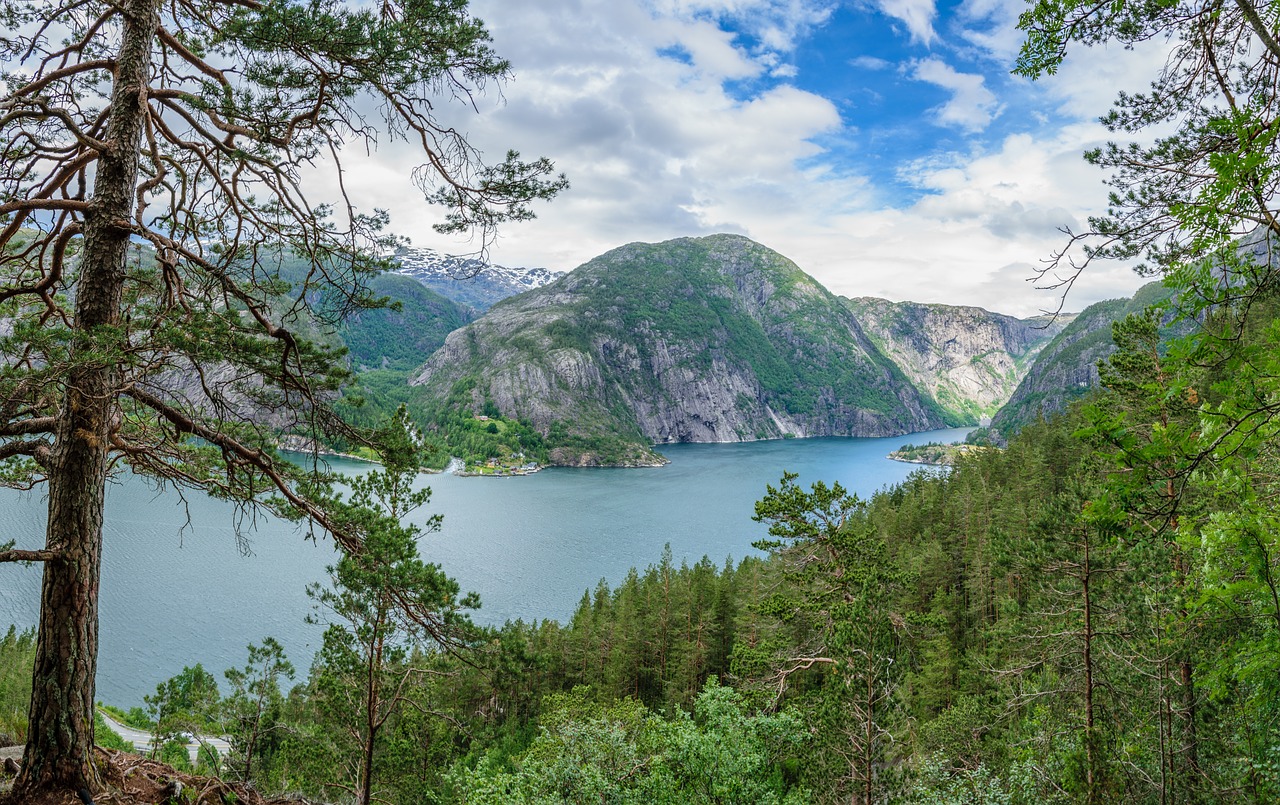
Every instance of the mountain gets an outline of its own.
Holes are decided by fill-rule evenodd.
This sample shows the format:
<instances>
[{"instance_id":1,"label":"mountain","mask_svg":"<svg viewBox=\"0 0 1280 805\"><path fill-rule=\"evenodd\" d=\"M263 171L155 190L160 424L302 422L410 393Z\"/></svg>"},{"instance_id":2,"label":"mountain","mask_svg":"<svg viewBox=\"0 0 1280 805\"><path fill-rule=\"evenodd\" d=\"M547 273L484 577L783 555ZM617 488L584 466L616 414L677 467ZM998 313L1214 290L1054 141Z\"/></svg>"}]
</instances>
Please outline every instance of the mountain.
<instances>
[{"instance_id":1,"label":"mountain","mask_svg":"<svg viewBox=\"0 0 1280 805\"><path fill-rule=\"evenodd\" d=\"M1020 319L975 307L907 302L894 303L880 298L863 297L844 300L866 332L884 354L895 362L921 392L928 395L940 406L950 420L958 424L977 424L981 418L993 414L1007 401L1042 347L1068 324L1070 317L1060 317L1056 323L1042 318Z\"/></svg>"},{"instance_id":2,"label":"mountain","mask_svg":"<svg viewBox=\"0 0 1280 805\"><path fill-rule=\"evenodd\" d=\"M394 256L401 267L399 273L411 277L437 293L458 303L483 311L502 299L541 287L553 281L564 273L542 268L512 268L492 264L473 258L445 255L428 248L401 248Z\"/></svg>"},{"instance_id":3,"label":"mountain","mask_svg":"<svg viewBox=\"0 0 1280 805\"><path fill-rule=\"evenodd\" d=\"M449 332L472 321L476 316L473 309L443 296L410 277L398 274L383 274L373 279L369 286L372 293L394 299L400 309L380 309L361 311L350 315L339 328L338 335L349 351L351 363L357 370L376 369L411 370L420 365L424 359L442 345Z\"/></svg>"},{"instance_id":4,"label":"mountain","mask_svg":"<svg viewBox=\"0 0 1280 805\"><path fill-rule=\"evenodd\" d=\"M564 449L552 453L556 463L601 463L589 443L633 444L637 462L650 443L742 441L793 436L883 436L944 427L949 419L933 400L921 394L865 333L850 308L784 257L739 235L717 235L655 244L635 243L610 251L545 286L495 304L486 315L452 334L412 379L428 406L462 406L526 421Z\"/></svg>"},{"instance_id":5,"label":"mountain","mask_svg":"<svg viewBox=\"0 0 1280 805\"><path fill-rule=\"evenodd\" d=\"M1072 402L1083 397L1099 383L1097 363L1115 352L1111 327L1112 323L1169 298L1172 293L1159 282L1152 282L1139 289L1132 298L1102 301L1086 308L1043 349L1008 401L992 419L987 438L1003 444L1025 425L1039 418L1063 411Z\"/></svg>"}]
</instances>

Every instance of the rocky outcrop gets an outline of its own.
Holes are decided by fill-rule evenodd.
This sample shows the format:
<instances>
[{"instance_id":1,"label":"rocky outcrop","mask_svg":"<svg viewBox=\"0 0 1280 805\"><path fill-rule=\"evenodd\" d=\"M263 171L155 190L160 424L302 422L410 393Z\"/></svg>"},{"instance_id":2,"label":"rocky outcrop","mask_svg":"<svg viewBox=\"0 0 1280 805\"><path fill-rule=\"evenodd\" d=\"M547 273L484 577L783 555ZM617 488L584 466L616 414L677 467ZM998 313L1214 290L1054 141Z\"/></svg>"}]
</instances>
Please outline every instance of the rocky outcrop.
<instances>
[{"instance_id":1,"label":"rocky outcrop","mask_svg":"<svg viewBox=\"0 0 1280 805\"><path fill-rule=\"evenodd\" d=\"M955 424L978 424L981 417L993 415L1009 398L1039 352L1071 319L1060 316L1055 322L1047 319L1020 319L974 307L908 302L895 303L883 299L863 297L845 300L865 330L884 353L896 363L919 390L933 398Z\"/></svg>"},{"instance_id":2,"label":"rocky outcrop","mask_svg":"<svg viewBox=\"0 0 1280 805\"><path fill-rule=\"evenodd\" d=\"M450 335L441 349L412 377L430 405L495 406L504 416L528 420L555 444L558 438L614 438L641 443L732 442L789 436L885 436L942 427L947 421L936 403L921 394L867 336L849 308L783 256L740 236L723 235L655 244L631 244L602 255L547 286L498 303L485 316Z\"/></svg>"}]
</instances>

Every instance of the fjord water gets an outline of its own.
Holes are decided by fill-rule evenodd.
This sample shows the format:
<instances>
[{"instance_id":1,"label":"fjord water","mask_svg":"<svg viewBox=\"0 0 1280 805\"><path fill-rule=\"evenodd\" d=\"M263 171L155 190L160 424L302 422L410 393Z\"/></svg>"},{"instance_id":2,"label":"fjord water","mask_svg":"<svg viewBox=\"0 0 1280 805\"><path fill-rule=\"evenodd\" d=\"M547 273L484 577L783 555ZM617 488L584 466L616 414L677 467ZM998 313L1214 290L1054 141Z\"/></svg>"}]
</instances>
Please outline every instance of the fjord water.
<instances>
[{"instance_id":1,"label":"fjord water","mask_svg":"<svg viewBox=\"0 0 1280 805\"><path fill-rule=\"evenodd\" d=\"M669 542L676 563L709 557L718 564L753 553L751 543L765 535L765 527L751 520L754 502L786 471L798 472L802 484L837 481L862 497L901 480L918 468L884 458L900 444L962 440L967 428L880 439L831 438L728 444L669 445L658 448L672 463L651 469L548 469L528 477L497 479L424 474L420 482L434 489L432 503L409 518L421 524L434 513L443 515L442 530L423 539L422 556L441 565L468 591L478 591L484 606L473 615L478 622L497 624L515 618L567 620L584 592L603 580L616 585L630 568L656 563ZM303 678L324 628L304 621L312 609L304 587L326 579L325 567L336 559L331 542L321 534L310 542L306 530L276 519L239 515L233 505L192 493L158 492L144 480L123 474L108 489L100 602L100 645L97 698L121 706L141 705L143 695L186 665L201 663L221 680L224 669L245 664L247 644L271 635L280 640ZM44 539L44 496L0 489L0 541L15 539L19 547L38 548ZM31 627L38 617L40 569L9 565L0 568L0 620ZM363 472L370 465L337 461L340 472ZM247 542L237 543L237 526Z\"/></svg>"}]
</instances>

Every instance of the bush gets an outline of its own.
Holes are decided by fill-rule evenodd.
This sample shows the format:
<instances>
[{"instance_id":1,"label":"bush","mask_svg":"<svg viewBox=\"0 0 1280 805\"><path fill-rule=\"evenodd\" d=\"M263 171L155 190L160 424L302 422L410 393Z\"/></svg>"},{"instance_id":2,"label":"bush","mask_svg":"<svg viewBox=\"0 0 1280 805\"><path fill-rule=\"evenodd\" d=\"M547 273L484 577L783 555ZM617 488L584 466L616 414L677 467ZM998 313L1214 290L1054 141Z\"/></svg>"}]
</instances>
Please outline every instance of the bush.
<instances>
[{"instance_id":1,"label":"bush","mask_svg":"<svg viewBox=\"0 0 1280 805\"><path fill-rule=\"evenodd\" d=\"M98 747L128 752L134 752L133 744L125 740L107 725L101 713L95 710L94 742Z\"/></svg>"}]
</instances>

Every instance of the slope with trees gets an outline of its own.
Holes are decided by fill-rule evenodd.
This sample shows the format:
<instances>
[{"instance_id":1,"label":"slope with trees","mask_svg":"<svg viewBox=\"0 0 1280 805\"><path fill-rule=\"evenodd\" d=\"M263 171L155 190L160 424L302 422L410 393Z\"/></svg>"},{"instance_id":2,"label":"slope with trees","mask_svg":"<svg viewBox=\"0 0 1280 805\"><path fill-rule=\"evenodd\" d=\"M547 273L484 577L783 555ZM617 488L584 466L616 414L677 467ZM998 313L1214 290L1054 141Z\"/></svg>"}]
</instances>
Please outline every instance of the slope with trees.
<instances>
[{"instance_id":1,"label":"slope with trees","mask_svg":"<svg viewBox=\"0 0 1280 805\"><path fill-rule=\"evenodd\" d=\"M1110 356L1115 349L1110 330L1114 323L1151 305L1170 301L1173 292L1154 281L1144 286L1130 299L1108 300L1091 305L1079 314L1041 350L1009 398L996 413L987 429L971 434L970 439L1004 444L1025 425L1039 418L1062 414L1072 403L1082 399L1099 386L1098 362ZM1170 313L1169 337L1177 331L1186 332L1185 324L1174 327Z\"/></svg>"}]
</instances>

